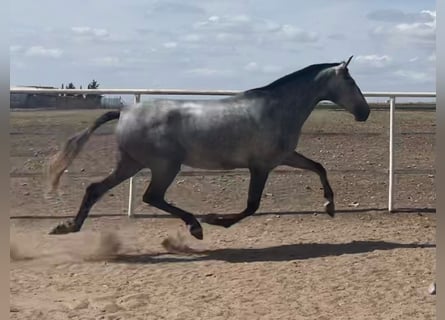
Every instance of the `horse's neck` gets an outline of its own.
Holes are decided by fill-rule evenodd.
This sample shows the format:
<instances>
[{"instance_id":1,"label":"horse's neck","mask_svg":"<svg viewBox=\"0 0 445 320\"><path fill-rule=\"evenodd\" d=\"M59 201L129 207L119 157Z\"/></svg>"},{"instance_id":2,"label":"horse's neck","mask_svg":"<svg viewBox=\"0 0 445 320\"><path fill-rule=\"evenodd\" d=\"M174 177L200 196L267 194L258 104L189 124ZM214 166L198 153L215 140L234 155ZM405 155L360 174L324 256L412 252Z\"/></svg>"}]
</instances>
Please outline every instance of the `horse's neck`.
<instances>
[{"instance_id":1,"label":"horse's neck","mask_svg":"<svg viewBox=\"0 0 445 320\"><path fill-rule=\"evenodd\" d=\"M323 98L322 86L316 79L295 79L281 85L275 89L274 96L282 99L281 108L288 118L293 118L299 122L304 123L316 106Z\"/></svg>"}]
</instances>

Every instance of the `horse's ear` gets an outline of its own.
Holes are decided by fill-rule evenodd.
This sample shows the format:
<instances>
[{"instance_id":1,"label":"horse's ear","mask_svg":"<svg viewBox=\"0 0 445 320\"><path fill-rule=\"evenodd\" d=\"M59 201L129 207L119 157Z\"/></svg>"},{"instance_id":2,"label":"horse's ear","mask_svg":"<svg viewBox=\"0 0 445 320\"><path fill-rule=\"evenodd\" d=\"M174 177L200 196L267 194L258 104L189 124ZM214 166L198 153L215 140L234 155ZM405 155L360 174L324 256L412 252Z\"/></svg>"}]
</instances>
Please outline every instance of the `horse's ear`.
<instances>
[{"instance_id":1,"label":"horse's ear","mask_svg":"<svg viewBox=\"0 0 445 320\"><path fill-rule=\"evenodd\" d=\"M346 68L352 59L353 58L353 54L352 57L351 55L345 64L344 62L344 67Z\"/></svg>"}]
</instances>

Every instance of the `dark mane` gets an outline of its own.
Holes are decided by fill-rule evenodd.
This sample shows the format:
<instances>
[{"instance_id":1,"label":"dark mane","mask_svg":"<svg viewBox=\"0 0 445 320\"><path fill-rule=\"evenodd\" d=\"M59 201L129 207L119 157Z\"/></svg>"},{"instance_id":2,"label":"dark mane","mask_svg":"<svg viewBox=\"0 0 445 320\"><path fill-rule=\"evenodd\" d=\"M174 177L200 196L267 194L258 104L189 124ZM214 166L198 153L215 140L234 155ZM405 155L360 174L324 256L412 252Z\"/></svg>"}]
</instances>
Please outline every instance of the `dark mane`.
<instances>
[{"instance_id":1,"label":"dark mane","mask_svg":"<svg viewBox=\"0 0 445 320\"><path fill-rule=\"evenodd\" d=\"M265 86L252 89L245 91L250 93L256 91L261 91L275 88L279 86L296 78L301 78L307 77L311 74L316 73L327 68L337 66L341 63L324 63L320 64L314 64L284 76L276 80Z\"/></svg>"}]
</instances>

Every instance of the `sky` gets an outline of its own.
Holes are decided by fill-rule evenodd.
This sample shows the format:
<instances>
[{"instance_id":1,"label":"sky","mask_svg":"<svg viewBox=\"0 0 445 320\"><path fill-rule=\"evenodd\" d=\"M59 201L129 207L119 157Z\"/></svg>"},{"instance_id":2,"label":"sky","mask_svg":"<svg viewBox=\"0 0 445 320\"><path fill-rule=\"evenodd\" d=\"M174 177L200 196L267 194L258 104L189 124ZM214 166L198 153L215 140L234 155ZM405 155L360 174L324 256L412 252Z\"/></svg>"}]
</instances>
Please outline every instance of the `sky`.
<instances>
[{"instance_id":1,"label":"sky","mask_svg":"<svg viewBox=\"0 0 445 320\"><path fill-rule=\"evenodd\" d=\"M140 0L126 1L104 0L61 1L47 0L15 0L10 2L10 85L42 85L59 87L72 81L77 88L81 85L85 88L92 79L98 80L101 88L152 88L245 90L267 84L283 76L312 64L343 61L354 55L349 70L362 91L435 91L435 62L436 12L435 1L427 0L313 0L309 1L291 0L163 0Z\"/></svg>"}]
</instances>

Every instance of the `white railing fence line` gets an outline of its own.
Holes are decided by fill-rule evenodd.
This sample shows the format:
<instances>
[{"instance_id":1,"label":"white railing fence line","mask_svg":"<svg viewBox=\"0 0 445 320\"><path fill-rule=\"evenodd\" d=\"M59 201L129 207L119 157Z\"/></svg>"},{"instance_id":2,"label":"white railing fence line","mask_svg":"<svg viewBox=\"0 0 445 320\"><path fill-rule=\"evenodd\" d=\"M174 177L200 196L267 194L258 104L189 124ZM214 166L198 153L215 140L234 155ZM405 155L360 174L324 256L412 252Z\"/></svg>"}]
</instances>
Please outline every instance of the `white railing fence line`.
<instances>
[{"instance_id":1,"label":"white railing fence line","mask_svg":"<svg viewBox=\"0 0 445 320\"><path fill-rule=\"evenodd\" d=\"M199 90L177 89L54 89L40 88L18 87L11 87L9 93L40 94L82 94L86 95L111 94L134 95L134 102L137 103L141 101L141 95L194 95L217 96L230 96L243 92L239 90ZM394 116L396 105L396 97L403 98L436 98L436 92L363 92L364 97L370 97L389 98L390 119L389 136L388 194L388 212L394 212L394 202L393 200L395 191L394 186ZM130 218L133 214L134 210L134 180L132 176L129 181L129 192L128 209L127 213Z\"/></svg>"}]
</instances>

